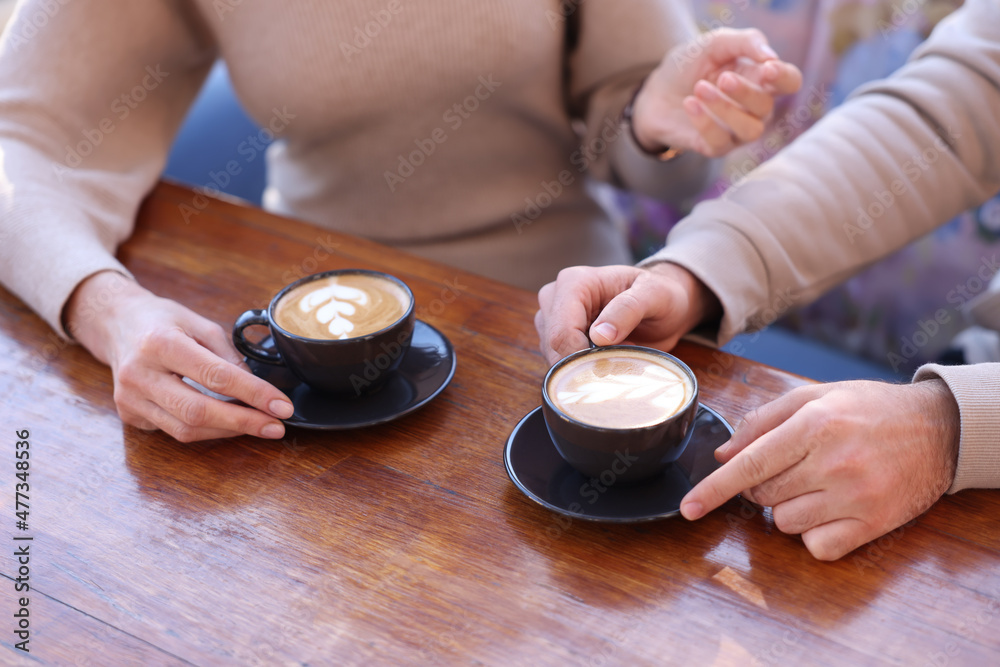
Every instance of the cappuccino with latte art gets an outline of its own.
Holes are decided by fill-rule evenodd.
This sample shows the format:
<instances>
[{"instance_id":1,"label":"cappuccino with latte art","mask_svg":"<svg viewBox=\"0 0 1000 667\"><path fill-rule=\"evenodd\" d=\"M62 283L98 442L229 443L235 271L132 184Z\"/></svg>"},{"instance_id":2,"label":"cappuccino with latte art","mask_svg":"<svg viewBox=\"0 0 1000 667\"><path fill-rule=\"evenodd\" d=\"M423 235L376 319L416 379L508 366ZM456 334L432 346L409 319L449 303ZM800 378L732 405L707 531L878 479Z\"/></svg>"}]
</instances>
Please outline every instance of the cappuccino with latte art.
<instances>
[{"instance_id":1,"label":"cappuccino with latte art","mask_svg":"<svg viewBox=\"0 0 1000 667\"><path fill-rule=\"evenodd\" d=\"M409 308L409 296L401 287L391 280L367 273L345 273L304 283L292 289L280 299L274 310L275 321L280 327L297 336L314 339L340 340L362 336L384 329L403 317Z\"/></svg>"},{"instance_id":2,"label":"cappuccino with latte art","mask_svg":"<svg viewBox=\"0 0 1000 667\"><path fill-rule=\"evenodd\" d=\"M555 406L570 418L593 426L618 429L643 427L661 422L675 414L688 404L694 393L693 383L684 371L666 358L638 351L618 348L613 350L599 351L580 357L564 365L550 378L548 390Z\"/></svg>"},{"instance_id":3,"label":"cappuccino with latte art","mask_svg":"<svg viewBox=\"0 0 1000 667\"><path fill-rule=\"evenodd\" d=\"M683 453L690 439L699 405L697 380L690 368L673 355L656 349L629 345L619 345L581 350L562 359L549 370L542 387L542 410L546 428L558 453L567 463L585 476L598 479L606 487L616 483L638 482L659 475Z\"/></svg>"},{"instance_id":4,"label":"cappuccino with latte art","mask_svg":"<svg viewBox=\"0 0 1000 667\"><path fill-rule=\"evenodd\" d=\"M410 348L415 325L415 312L412 292L406 284L389 274L363 269L339 269L308 276L290 284L273 297L267 309L251 309L240 315L233 326L232 339L237 349L253 361L285 367L311 389L345 397L356 397L375 391L394 377ZM265 325L270 331L270 339L252 340L245 337L246 328Z\"/></svg>"}]
</instances>

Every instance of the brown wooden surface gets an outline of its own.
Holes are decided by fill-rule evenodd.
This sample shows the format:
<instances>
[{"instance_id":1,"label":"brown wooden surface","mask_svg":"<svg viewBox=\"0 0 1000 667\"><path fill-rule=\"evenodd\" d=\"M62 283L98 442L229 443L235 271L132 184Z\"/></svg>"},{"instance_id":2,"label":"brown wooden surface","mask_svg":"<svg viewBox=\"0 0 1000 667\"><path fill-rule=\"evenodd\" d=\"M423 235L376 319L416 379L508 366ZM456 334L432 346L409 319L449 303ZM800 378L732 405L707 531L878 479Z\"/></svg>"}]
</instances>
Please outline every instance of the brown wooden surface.
<instances>
[{"instance_id":1,"label":"brown wooden surface","mask_svg":"<svg viewBox=\"0 0 1000 667\"><path fill-rule=\"evenodd\" d=\"M501 449L514 424L540 402L540 381L546 371L533 328L535 296L366 242L216 200L185 224L178 206L193 203L191 191L162 184L143 207L137 232L120 256L145 285L229 327L240 311L264 305L276 290L297 276L339 266L389 270L412 286L424 319L447 335L457 351L458 369L452 383L436 400L415 413L385 425L337 434L291 429L282 443L248 437L188 445L121 425L112 402L110 372L78 347L62 347L40 320L13 296L0 290L0 387L3 508L1 663L68 665L271 665L464 664L510 665L695 664L995 664L1000 654L1000 494L969 491L943 501L915 523L832 564L814 561L797 538L777 532L768 514L734 500L696 524L676 519L637 525L606 525L568 520L533 503L516 489L505 474ZM801 378L692 344L676 350L697 372L704 402L735 422L748 410L804 382ZM31 536L31 658L13 649L14 573L14 431L31 431Z\"/></svg>"}]
</instances>

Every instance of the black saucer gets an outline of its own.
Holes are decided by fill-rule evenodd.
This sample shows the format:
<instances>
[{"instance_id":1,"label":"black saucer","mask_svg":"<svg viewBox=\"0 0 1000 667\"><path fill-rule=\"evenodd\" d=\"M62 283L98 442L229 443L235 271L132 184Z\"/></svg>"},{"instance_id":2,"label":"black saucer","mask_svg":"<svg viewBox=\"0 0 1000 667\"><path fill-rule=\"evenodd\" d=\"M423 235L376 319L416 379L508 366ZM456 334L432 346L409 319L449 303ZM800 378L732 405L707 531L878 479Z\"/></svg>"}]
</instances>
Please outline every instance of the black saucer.
<instances>
[{"instance_id":1,"label":"black saucer","mask_svg":"<svg viewBox=\"0 0 1000 667\"><path fill-rule=\"evenodd\" d=\"M253 373L280 389L292 400L295 410L291 417L283 421L287 425L310 429L331 430L350 429L378 424L393 420L420 408L439 394L451 380L456 368L456 357L450 342L439 330L417 319L410 348L404 356L398 371L378 390L357 398L340 398L316 391L304 384L285 367L246 360ZM267 349L274 346L269 335L260 344Z\"/></svg>"},{"instance_id":2,"label":"black saucer","mask_svg":"<svg viewBox=\"0 0 1000 667\"><path fill-rule=\"evenodd\" d=\"M655 478L633 484L606 486L578 472L562 459L549 436L540 407L527 414L512 431L505 446L504 459L508 474L515 485L531 499L552 511L579 519L616 523L647 521L678 515L681 498L695 485L720 466L713 456L714 450L730 438L733 429L720 415L700 403L691 440L681 457Z\"/></svg>"}]
</instances>

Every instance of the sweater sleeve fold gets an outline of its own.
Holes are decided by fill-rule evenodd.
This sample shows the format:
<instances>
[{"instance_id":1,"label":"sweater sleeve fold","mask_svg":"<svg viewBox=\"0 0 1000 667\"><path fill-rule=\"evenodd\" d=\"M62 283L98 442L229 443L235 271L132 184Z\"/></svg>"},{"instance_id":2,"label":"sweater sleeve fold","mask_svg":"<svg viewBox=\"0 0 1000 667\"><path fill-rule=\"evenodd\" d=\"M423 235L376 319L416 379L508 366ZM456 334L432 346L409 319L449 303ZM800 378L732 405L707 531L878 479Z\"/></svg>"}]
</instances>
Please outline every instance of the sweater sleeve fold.
<instances>
[{"instance_id":1,"label":"sweater sleeve fold","mask_svg":"<svg viewBox=\"0 0 1000 667\"><path fill-rule=\"evenodd\" d=\"M959 407L961 423L959 451L955 477L947 493L953 493L968 488L1000 488L1000 410L997 405L1000 400L1000 363L983 363L963 366L945 366L934 364L927 364L918 369L914 377L914 382L935 378L940 378L948 385Z\"/></svg>"},{"instance_id":2,"label":"sweater sleeve fold","mask_svg":"<svg viewBox=\"0 0 1000 667\"><path fill-rule=\"evenodd\" d=\"M78 283L100 270L127 271L114 257L117 248L131 233L138 206L159 177L173 137L215 57L212 49L172 2L113 3L108 0L75 0L71 3L23 2L18 8L0 39L0 282L37 312L61 335L68 336L61 321L62 309ZM48 17L43 27L37 27L39 14Z\"/></svg>"}]
</instances>

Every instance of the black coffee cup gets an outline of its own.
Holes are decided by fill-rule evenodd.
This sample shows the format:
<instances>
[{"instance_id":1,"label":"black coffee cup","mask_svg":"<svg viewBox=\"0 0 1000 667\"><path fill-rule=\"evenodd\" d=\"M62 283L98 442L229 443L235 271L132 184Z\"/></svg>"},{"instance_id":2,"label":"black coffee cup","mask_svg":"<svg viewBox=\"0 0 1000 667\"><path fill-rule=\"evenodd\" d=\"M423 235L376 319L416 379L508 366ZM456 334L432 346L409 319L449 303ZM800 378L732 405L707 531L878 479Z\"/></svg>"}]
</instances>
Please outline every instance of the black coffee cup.
<instances>
[{"instance_id":1,"label":"black coffee cup","mask_svg":"<svg viewBox=\"0 0 1000 667\"><path fill-rule=\"evenodd\" d=\"M415 322L413 293L404 282L386 273L360 269L343 269L323 272L305 277L286 286L273 298L266 310L255 309L246 311L238 317L233 327L232 338L237 349L249 359L269 364L283 365L311 388L343 397L357 397L375 390L385 383L397 369L410 346ZM338 339L310 337L294 333L278 324L275 313L283 298L299 286L333 277L365 277L388 281L400 289L407 301L403 314L379 329L366 334ZM246 339L244 331L249 326L268 326L275 348L268 349Z\"/></svg>"},{"instance_id":2,"label":"black coffee cup","mask_svg":"<svg viewBox=\"0 0 1000 667\"><path fill-rule=\"evenodd\" d=\"M588 348L570 355L556 363L548 372L543 383L543 414L547 429L560 455L573 467L586 476L601 480L604 485L635 482L655 476L663 471L682 454L690 439L698 407L698 385L694 374L688 366L672 355L656 349L627 345ZM690 391L673 414L639 425L589 423L569 415L559 404L554 394L553 381L566 366L585 360L612 359L620 349L630 355L637 355L640 362L663 363L689 381Z\"/></svg>"}]
</instances>

